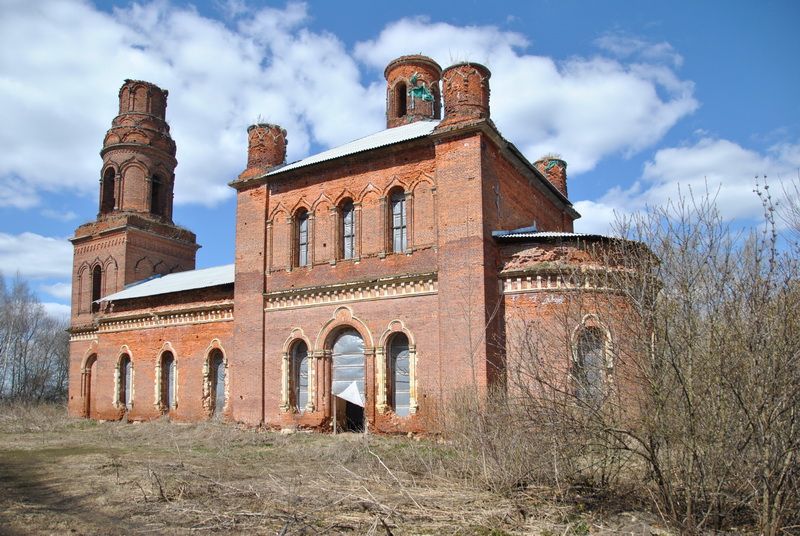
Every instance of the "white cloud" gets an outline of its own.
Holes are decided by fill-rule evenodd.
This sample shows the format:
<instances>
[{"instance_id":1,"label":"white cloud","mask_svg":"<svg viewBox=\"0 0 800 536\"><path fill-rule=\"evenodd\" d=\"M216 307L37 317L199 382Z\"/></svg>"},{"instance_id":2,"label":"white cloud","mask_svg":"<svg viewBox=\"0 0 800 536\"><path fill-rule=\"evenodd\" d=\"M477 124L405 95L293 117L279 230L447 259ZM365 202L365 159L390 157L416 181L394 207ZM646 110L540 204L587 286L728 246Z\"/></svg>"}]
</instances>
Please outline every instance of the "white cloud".
<instances>
[{"instance_id":1,"label":"white cloud","mask_svg":"<svg viewBox=\"0 0 800 536\"><path fill-rule=\"evenodd\" d=\"M668 43L651 44L637 39L602 38L599 43L606 56L574 57L562 62L526 52L529 43L524 35L490 26L458 26L410 17L387 25L375 39L358 43L351 53L335 35L310 30L308 9L305 3L290 2L281 8L253 8L241 0L222 2L226 23L201 16L193 7L182 7L163 0L130 4L106 14L85 0L6 1L0 21L0 51L0 73L0 113L5 125L0 134L0 204L27 208L40 203L43 191L77 191L96 196L100 162L96 151L117 110L117 89L125 78L146 79L170 90L167 118L178 147L176 202L213 204L232 194L226 183L243 169L246 159L246 127L261 117L287 128L289 160L301 158L316 146L334 146L383 128L384 96L383 68L392 59L405 53L426 53L444 65L463 60L483 62L492 70L492 114L501 131L532 159L557 151L569 162L571 178L593 168L600 159L615 154L630 155L653 145L679 120L697 107L692 84L679 78L674 71L679 57ZM373 69L364 80L357 61Z\"/></svg>"},{"instance_id":2,"label":"white cloud","mask_svg":"<svg viewBox=\"0 0 800 536\"><path fill-rule=\"evenodd\" d=\"M623 34L609 33L595 40L595 44L600 48L620 58L626 59L633 58L651 62L667 62L678 68L683 64L683 58L668 42L653 43L641 38Z\"/></svg>"},{"instance_id":3,"label":"white cloud","mask_svg":"<svg viewBox=\"0 0 800 536\"><path fill-rule=\"evenodd\" d=\"M0 111L5 127L0 133L0 204L25 208L38 204L40 192L66 190L95 194L100 167L97 151L117 109L117 90L125 78L145 79L171 90L167 114L177 146L176 201L213 204L233 193L226 184L242 170L246 161L246 127L262 115L289 130L289 160L307 155L313 140L322 145L339 144L381 128L382 102L359 83L358 67L335 36L310 31L301 25L307 20L305 4L291 2L283 9L266 8L254 11L241 2L228 2L227 14L234 19L230 26L200 15L192 8L176 7L165 1L132 4L108 15L83 0L44 0L35 2L14 1L4 6L0 26L0 50L9 51L0 55ZM360 121L352 121L353 110L358 109Z\"/></svg>"},{"instance_id":4,"label":"white cloud","mask_svg":"<svg viewBox=\"0 0 800 536\"><path fill-rule=\"evenodd\" d=\"M72 269L72 247L67 240L44 236L29 232L25 232L18 235L0 233L0 271L7 276L13 276L18 273L25 278L69 277Z\"/></svg>"},{"instance_id":5,"label":"white cloud","mask_svg":"<svg viewBox=\"0 0 800 536\"><path fill-rule=\"evenodd\" d=\"M56 283L47 285L41 285L39 288L46 293L56 298L59 298L67 301L71 299L71 291L72 291L70 283L58 282L60 283Z\"/></svg>"},{"instance_id":6,"label":"white cloud","mask_svg":"<svg viewBox=\"0 0 800 536\"><path fill-rule=\"evenodd\" d=\"M592 169L600 159L613 154L631 155L655 144L679 120L696 109L698 104L693 95L693 83L679 79L672 68L678 61L665 54L672 49L665 43L651 46L651 52L639 54L636 63L626 64L608 57L575 57L559 63L550 58L526 53L527 40L521 35L490 26L462 27L415 18L401 20L386 27L376 39L357 44L354 53L363 62L380 69L396 56L423 51L444 66L466 60L484 63L492 70L491 87L492 118L506 137L518 145L529 158L534 159L548 153L559 153L568 161L571 177ZM637 46L643 47L647 44L642 40Z\"/></svg>"},{"instance_id":7,"label":"white cloud","mask_svg":"<svg viewBox=\"0 0 800 536\"><path fill-rule=\"evenodd\" d=\"M70 316L71 312L71 307L68 305L52 302L44 302L40 305L42 305L45 311L51 316L66 320L68 320Z\"/></svg>"},{"instance_id":8,"label":"white cloud","mask_svg":"<svg viewBox=\"0 0 800 536\"><path fill-rule=\"evenodd\" d=\"M576 222L576 229L585 232L606 232L615 212L623 213L661 205L681 194L703 195L707 192L715 197L720 212L724 219L753 218L761 215L762 207L758 198L753 192L757 176L763 185L765 174L768 184L776 185L782 180L790 180L797 175L800 164L800 144L782 144L774 146L763 152L746 148L730 140L714 138L703 138L692 145L660 149L644 166L641 178L626 190L615 186L596 201L580 201L574 205L585 217ZM772 190L775 201L779 201L781 194L779 187Z\"/></svg>"}]
</instances>

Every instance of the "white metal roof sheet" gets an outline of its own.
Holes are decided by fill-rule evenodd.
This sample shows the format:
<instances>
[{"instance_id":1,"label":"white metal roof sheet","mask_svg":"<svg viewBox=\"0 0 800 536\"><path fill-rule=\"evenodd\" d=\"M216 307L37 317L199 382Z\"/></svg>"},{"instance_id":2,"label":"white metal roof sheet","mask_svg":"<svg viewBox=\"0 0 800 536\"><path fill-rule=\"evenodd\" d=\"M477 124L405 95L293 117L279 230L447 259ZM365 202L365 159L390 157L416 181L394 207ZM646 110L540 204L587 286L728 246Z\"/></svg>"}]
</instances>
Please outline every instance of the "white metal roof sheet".
<instances>
[{"instance_id":1,"label":"white metal roof sheet","mask_svg":"<svg viewBox=\"0 0 800 536\"><path fill-rule=\"evenodd\" d=\"M440 122L435 120L419 121L397 127L384 130L348 143L305 158L268 172L265 176L271 176L295 169L330 160L357 153L409 140L428 136Z\"/></svg>"},{"instance_id":2,"label":"white metal roof sheet","mask_svg":"<svg viewBox=\"0 0 800 536\"><path fill-rule=\"evenodd\" d=\"M516 230L510 231L495 231L492 233L495 238L529 238L533 239L542 238L612 238L604 235L585 233L559 232L528 232Z\"/></svg>"},{"instance_id":3,"label":"white metal roof sheet","mask_svg":"<svg viewBox=\"0 0 800 536\"><path fill-rule=\"evenodd\" d=\"M100 301L110 301L135 298L209 287L234 283L234 263L221 266L175 273L133 284L122 291L103 297Z\"/></svg>"}]
</instances>

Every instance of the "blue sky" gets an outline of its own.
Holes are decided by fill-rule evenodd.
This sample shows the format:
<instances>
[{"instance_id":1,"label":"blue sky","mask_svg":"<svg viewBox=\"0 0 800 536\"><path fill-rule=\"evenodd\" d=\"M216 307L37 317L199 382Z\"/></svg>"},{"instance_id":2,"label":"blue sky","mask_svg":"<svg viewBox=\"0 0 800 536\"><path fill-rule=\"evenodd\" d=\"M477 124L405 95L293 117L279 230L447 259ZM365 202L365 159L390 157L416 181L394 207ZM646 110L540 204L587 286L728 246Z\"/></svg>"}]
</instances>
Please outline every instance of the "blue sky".
<instances>
[{"instance_id":1,"label":"blue sky","mask_svg":"<svg viewBox=\"0 0 800 536\"><path fill-rule=\"evenodd\" d=\"M584 217L576 225L577 231L606 232L615 211L624 213L662 202L689 188L716 190L724 217L746 221L759 215L759 203L751 192L755 175L768 175L770 182L798 180L800 165L800 72L799 1L643 2L623 1L429 2L353 2L158 1L0 0L0 222L0 268L7 277L19 271L53 312L68 311L71 261L69 238L77 225L96 217L101 141L116 111L117 92L124 78L147 79L170 91L167 117L179 150L174 220L198 233L198 268L227 263L233 259L235 202L227 183L243 169L246 157L245 127L262 117L288 129L290 161L384 128L384 67L392 58L409 53L429 54L443 66L462 60L484 62L492 71L492 116L504 135L533 160L548 152L558 152L568 163L570 197Z\"/></svg>"}]
</instances>

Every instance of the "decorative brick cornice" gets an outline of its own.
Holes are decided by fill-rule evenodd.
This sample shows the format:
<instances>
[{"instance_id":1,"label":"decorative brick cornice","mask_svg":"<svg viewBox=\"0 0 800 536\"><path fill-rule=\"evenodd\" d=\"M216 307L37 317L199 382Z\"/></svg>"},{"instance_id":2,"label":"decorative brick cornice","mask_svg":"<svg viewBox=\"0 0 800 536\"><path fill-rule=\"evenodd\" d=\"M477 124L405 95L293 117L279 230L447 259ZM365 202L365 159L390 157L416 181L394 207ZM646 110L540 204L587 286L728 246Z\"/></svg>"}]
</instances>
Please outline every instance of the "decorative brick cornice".
<instances>
[{"instance_id":1,"label":"decorative brick cornice","mask_svg":"<svg viewBox=\"0 0 800 536\"><path fill-rule=\"evenodd\" d=\"M266 311L281 310L315 306L363 301L369 301L416 296L435 295L438 291L438 274L434 272L419 274L414 274L348 283L310 287L266 293Z\"/></svg>"},{"instance_id":2,"label":"decorative brick cornice","mask_svg":"<svg viewBox=\"0 0 800 536\"><path fill-rule=\"evenodd\" d=\"M71 332L69 340L70 342L83 341L98 341L98 335L96 330L89 331Z\"/></svg>"},{"instance_id":3,"label":"decorative brick cornice","mask_svg":"<svg viewBox=\"0 0 800 536\"><path fill-rule=\"evenodd\" d=\"M619 291L609 285L607 279L601 276L602 270L594 269L588 269L573 273L567 270L562 272L537 269L532 269L527 271L517 271L500 275L500 288L502 293L507 295L512 294L538 292L569 291L587 290L598 291Z\"/></svg>"},{"instance_id":4,"label":"decorative brick cornice","mask_svg":"<svg viewBox=\"0 0 800 536\"><path fill-rule=\"evenodd\" d=\"M132 313L107 316L98 320L98 332L103 333L158 328L173 326L233 321L233 302L229 300L225 302L206 306L164 311L141 313Z\"/></svg>"}]
</instances>

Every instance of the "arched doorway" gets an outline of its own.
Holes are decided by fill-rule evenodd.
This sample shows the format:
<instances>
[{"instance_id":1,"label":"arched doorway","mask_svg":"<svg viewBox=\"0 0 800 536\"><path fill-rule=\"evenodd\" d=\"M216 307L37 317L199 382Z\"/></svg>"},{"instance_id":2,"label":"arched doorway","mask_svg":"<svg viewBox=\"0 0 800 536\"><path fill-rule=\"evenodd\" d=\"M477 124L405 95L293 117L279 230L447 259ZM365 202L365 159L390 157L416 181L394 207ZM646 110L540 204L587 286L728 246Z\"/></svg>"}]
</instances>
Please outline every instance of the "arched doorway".
<instances>
[{"instance_id":1,"label":"arched doorway","mask_svg":"<svg viewBox=\"0 0 800 536\"><path fill-rule=\"evenodd\" d=\"M360 334L355 329L347 329L339 333L334 340L332 352L332 395L342 393L354 383L362 397L365 397L365 370L364 343ZM336 412L337 428L344 431L364 431L364 408L337 396L333 396L332 404L336 404Z\"/></svg>"},{"instance_id":2,"label":"arched doorway","mask_svg":"<svg viewBox=\"0 0 800 536\"><path fill-rule=\"evenodd\" d=\"M83 372L83 392L84 414L86 418L91 418L94 409L92 400L94 383L96 374L95 375L96 368L97 356L94 354L87 359Z\"/></svg>"},{"instance_id":3,"label":"arched doorway","mask_svg":"<svg viewBox=\"0 0 800 536\"><path fill-rule=\"evenodd\" d=\"M211 390L210 396L212 403L212 418L219 418L222 416L225 406L226 399L225 394L225 386L226 368L222 351L218 349L214 349L209 357L210 365L209 383Z\"/></svg>"}]
</instances>

